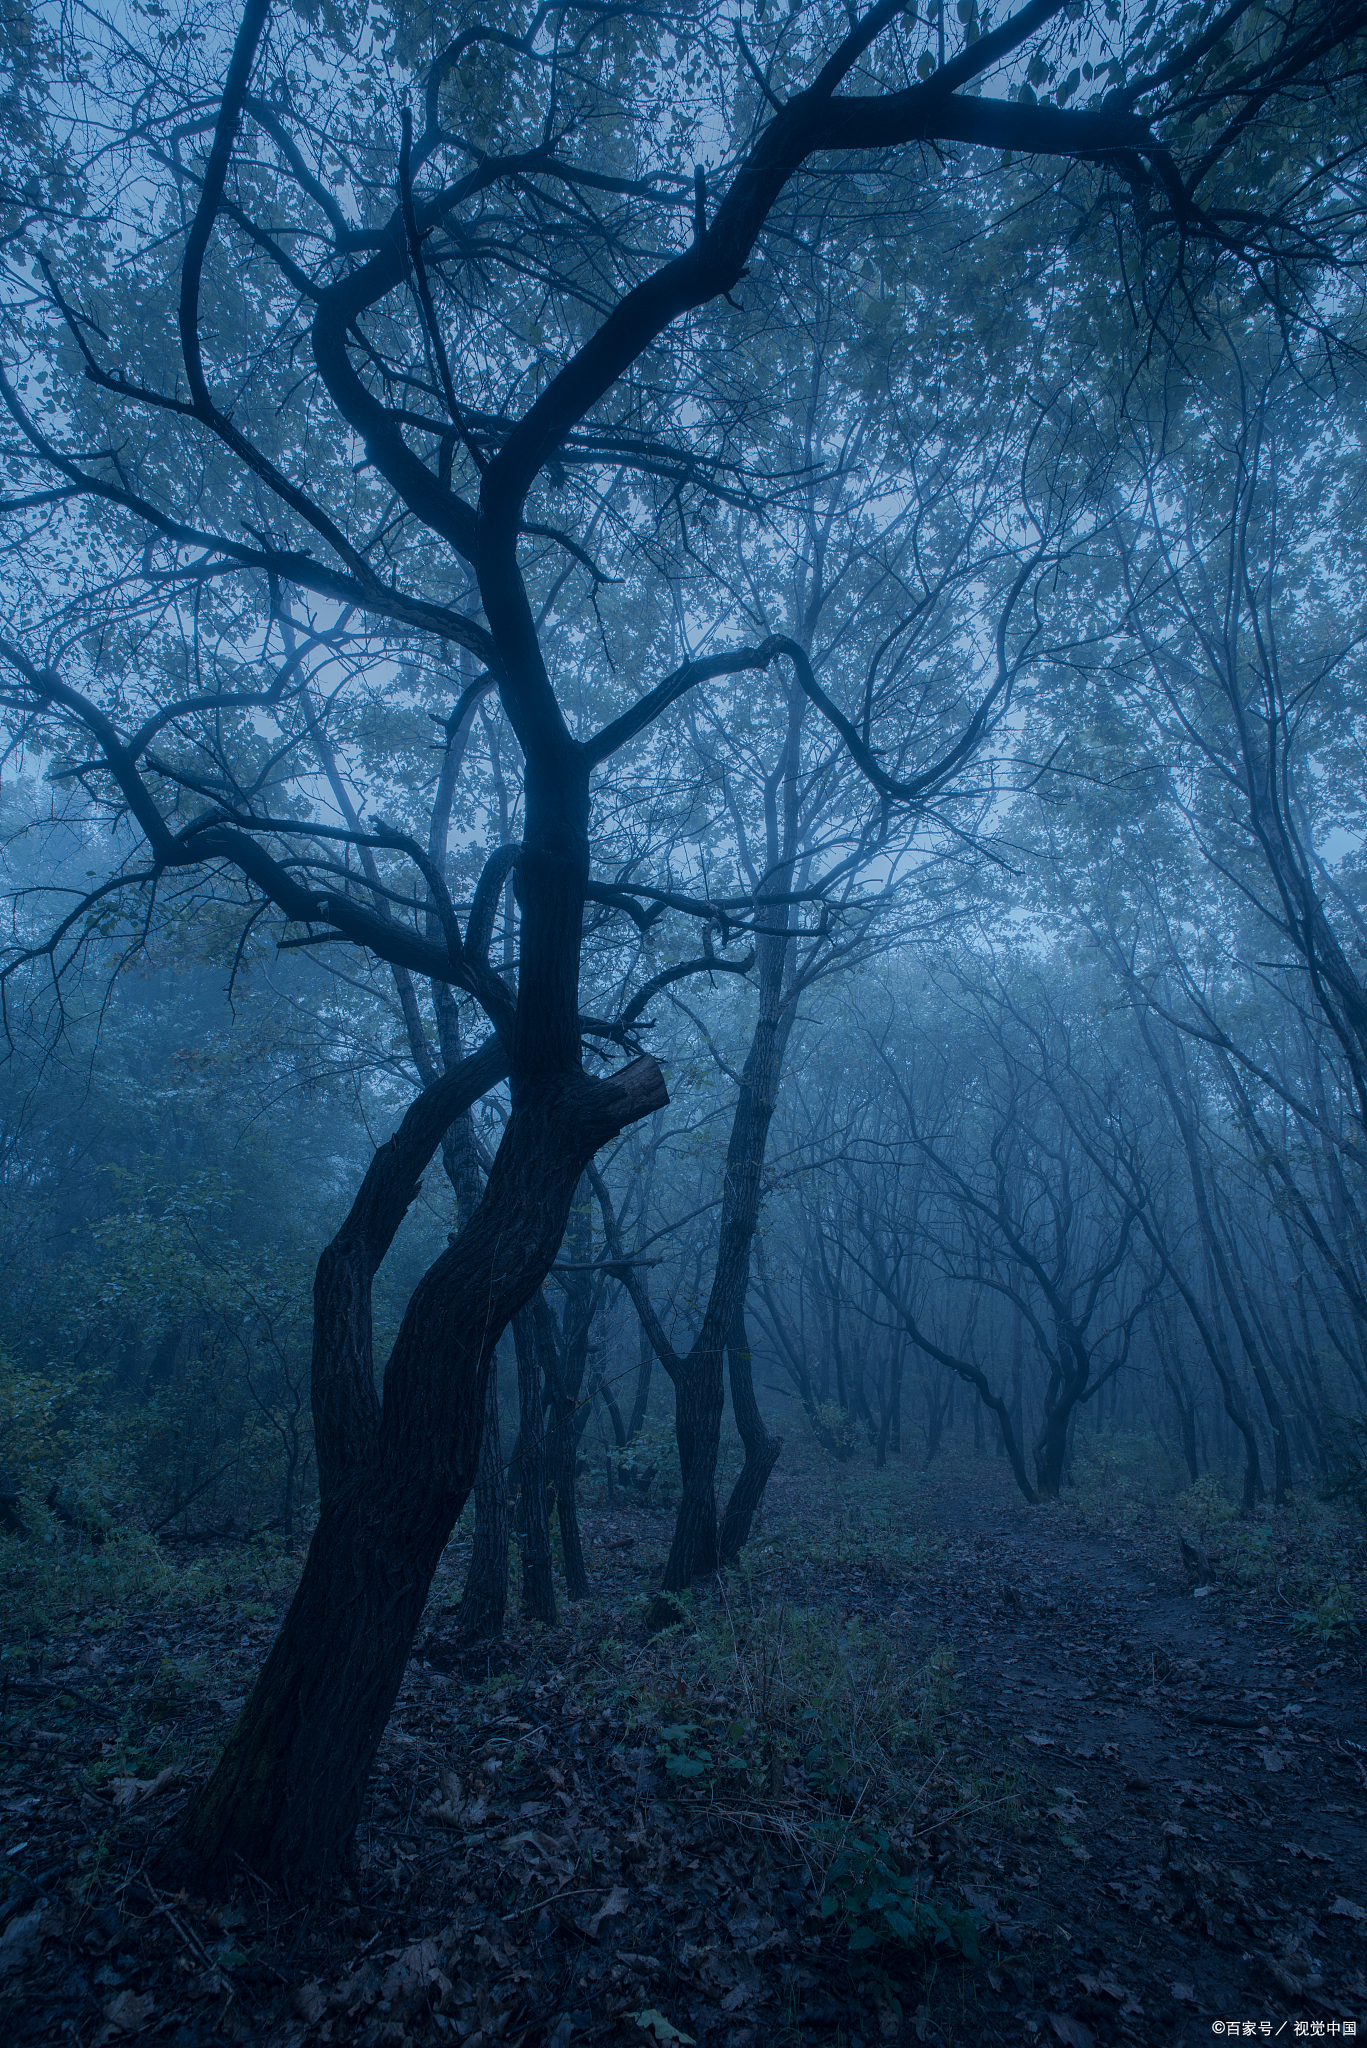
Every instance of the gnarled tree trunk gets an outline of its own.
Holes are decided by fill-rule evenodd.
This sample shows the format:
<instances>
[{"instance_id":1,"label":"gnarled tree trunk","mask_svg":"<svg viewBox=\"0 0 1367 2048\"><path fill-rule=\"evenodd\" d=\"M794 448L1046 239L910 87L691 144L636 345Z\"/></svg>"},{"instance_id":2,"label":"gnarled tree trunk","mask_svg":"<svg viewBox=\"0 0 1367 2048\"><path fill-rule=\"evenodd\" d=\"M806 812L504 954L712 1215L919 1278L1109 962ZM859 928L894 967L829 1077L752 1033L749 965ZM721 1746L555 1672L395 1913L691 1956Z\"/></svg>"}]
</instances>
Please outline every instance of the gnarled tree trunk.
<instances>
[{"instance_id":1,"label":"gnarled tree trunk","mask_svg":"<svg viewBox=\"0 0 1367 2048\"><path fill-rule=\"evenodd\" d=\"M733 1409L745 1452L743 1467L734 1484L722 1520L718 1541L719 1561L724 1568L735 1565L750 1535L753 1520L771 1473L781 1451L783 1440L768 1435L753 1389L753 1366L742 1301L737 1301L728 1348L728 1360Z\"/></svg>"},{"instance_id":2,"label":"gnarled tree trunk","mask_svg":"<svg viewBox=\"0 0 1367 2048\"><path fill-rule=\"evenodd\" d=\"M655 1062L640 1059L606 1083L571 1074L520 1091L475 1216L414 1290L386 1369L383 1405L376 1397L370 1363L370 1283L449 1118L475 1098L453 1083L477 1066L478 1093L497 1079L503 1057L486 1049L422 1097L373 1164L347 1222L319 1263L314 1363L322 1506L296 1595L214 1773L184 1824L187 1843L211 1869L240 1860L269 1878L295 1883L338 1864L357 1823L367 1776L397 1693L433 1572L475 1478L490 1361L504 1326L537 1290L557 1251L581 1172L600 1144L667 1099Z\"/></svg>"}]
</instances>

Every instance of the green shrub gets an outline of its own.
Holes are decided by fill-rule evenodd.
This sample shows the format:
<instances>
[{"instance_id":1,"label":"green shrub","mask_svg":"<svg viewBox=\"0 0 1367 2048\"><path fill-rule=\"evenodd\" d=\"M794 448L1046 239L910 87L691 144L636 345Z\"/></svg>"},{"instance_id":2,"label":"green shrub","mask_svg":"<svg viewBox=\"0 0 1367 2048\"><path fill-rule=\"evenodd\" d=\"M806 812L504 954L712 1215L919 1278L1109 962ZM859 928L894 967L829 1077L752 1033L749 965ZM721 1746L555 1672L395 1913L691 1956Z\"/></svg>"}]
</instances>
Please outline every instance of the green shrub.
<instances>
[{"instance_id":1,"label":"green shrub","mask_svg":"<svg viewBox=\"0 0 1367 2048\"><path fill-rule=\"evenodd\" d=\"M887 1832L881 1830L843 1839L828 1867L820 1905L822 1919L845 1935L849 1950L856 1955L871 1955L886 1949L919 1950L942 1948L956 1950L975 1962L980 1960L978 1938L981 1923L975 1914L946 1907L920 1891L916 1878L899 1869Z\"/></svg>"},{"instance_id":2,"label":"green shrub","mask_svg":"<svg viewBox=\"0 0 1367 2048\"><path fill-rule=\"evenodd\" d=\"M1335 1584L1314 1605L1298 1611L1293 1618L1293 1627L1296 1633L1310 1636L1324 1644L1358 1634L1358 1607L1352 1588L1344 1584Z\"/></svg>"},{"instance_id":3,"label":"green shrub","mask_svg":"<svg viewBox=\"0 0 1367 2048\"><path fill-rule=\"evenodd\" d=\"M626 1448L616 1453L616 1475L618 1483L643 1503L656 1508L671 1508L681 1496L682 1485L676 1438L671 1424L653 1422L639 1431Z\"/></svg>"}]
</instances>

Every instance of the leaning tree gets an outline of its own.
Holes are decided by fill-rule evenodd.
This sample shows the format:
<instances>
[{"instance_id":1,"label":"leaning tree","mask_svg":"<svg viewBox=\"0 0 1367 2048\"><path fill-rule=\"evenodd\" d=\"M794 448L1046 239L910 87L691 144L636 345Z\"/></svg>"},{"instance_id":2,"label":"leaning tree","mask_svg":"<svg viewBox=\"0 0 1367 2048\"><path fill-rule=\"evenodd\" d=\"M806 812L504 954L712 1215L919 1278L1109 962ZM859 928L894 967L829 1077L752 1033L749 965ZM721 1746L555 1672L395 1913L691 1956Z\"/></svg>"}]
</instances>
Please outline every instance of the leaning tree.
<instances>
[{"instance_id":1,"label":"leaning tree","mask_svg":"<svg viewBox=\"0 0 1367 2048\"><path fill-rule=\"evenodd\" d=\"M1090 10L1079 0L1032 0L996 24L970 0L961 40L901 0L855 9L556 4L424 16L423 40L370 0L297 15L251 0L237 23L212 4L86 25L54 46L42 118L54 187L10 242L3 372L12 604L3 653L7 721L115 816L115 869L55 925L44 958L59 969L86 930L187 884L239 891L246 916L325 949L356 949L483 1015L490 1037L425 1088L370 1172L318 1275L313 1369L321 1514L291 1609L187 1829L194 1851L296 1882L334 1864L348 1840L434 1568L473 1482L493 1345L551 1268L580 1176L601 1144L666 1100L648 1056L602 1074L616 1022L580 1017L585 906L623 908L623 894L590 868L593 794L631 787L626 762L651 727L716 679L779 664L890 806L913 803L943 760L903 760L896 702L875 723L826 691L792 642L722 640L650 683L673 656L650 591L656 537L724 492L755 510L781 485L747 462L747 310L796 244L820 246L834 269L927 179L1015 152L1070 171L1091 219L1109 220L1163 315L1199 297L1205 267L1231 261L1288 316L1323 310L1313 280L1352 240L1364 7L1356 0ZM353 822L322 805L314 725L357 673L386 678L411 724L431 703L404 675L418 648L448 657L447 747L461 730L459 656L474 664L467 689L494 691L522 758L522 835L464 888L460 861L403 820L408 772L372 728L373 796ZM445 1129L505 1074L511 1109L478 1204L412 1295L377 1394L371 1359L369 1282ZM515 972L490 962L490 937L510 880L517 926Z\"/></svg>"}]
</instances>

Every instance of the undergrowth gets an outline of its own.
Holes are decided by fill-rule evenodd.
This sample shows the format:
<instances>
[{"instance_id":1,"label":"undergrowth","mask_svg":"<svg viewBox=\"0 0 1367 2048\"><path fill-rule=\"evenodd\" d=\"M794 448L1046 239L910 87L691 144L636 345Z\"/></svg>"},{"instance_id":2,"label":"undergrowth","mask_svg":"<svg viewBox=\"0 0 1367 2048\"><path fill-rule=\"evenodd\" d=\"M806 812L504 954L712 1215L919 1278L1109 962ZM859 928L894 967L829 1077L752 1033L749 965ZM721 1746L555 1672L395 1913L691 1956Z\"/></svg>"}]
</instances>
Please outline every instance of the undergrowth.
<instances>
[{"instance_id":1,"label":"undergrowth","mask_svg":"<svg viewBox=\"0 0 1367 2048\"><path fill-rule=\"evenodd\" d=\"M38 1672L62 1632L78 1624L85 1636L97 1636L117 1628L139 1611L167 1617L203 1613L227 1601L249 1621L273 1616L298 1574L299 1561L270 1536L243 1545L239 1551L177 1554L136 1526L111 1521L105 1530L73 1530L44 1506L26 1507L28 1535L0 1532L0 1665Z\"/></svg>"},{"instance_id":2,"label":"undergrowth","mask_svg":"<svg viewBox=\"0 0 1367 2048\"><path fill-rule=\"evenodd\" d=\"M923 1838L991 1807L995 1825L1014 1796L956 1775L947 1764L956 1725L954 1656L946 1649L916 1661L899 1655L882 1628L835 1614L828 1603L802 1605L772 1600L734 1580L729 1591L685 1600L685 1620L649 1642L611 1640L601 1646L593 1710L619 1713L624 1735L655 1761L679 1802L700 1802L735 1825L783 1840L802 1860L823 1924L846 1945L853 1962L884 1966L890 1957L946 1947L976 1956L977 1922L931 1890Z\"/></svg>"}]
</instances>

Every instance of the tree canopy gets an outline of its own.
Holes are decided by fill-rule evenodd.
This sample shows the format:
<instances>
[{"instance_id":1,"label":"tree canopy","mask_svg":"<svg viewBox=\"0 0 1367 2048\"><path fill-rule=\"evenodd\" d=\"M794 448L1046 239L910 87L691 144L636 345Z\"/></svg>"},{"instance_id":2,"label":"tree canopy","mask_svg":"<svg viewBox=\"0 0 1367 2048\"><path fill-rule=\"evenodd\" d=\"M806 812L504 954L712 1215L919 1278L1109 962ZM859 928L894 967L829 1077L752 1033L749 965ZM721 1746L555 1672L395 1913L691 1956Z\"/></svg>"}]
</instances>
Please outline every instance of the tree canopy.
<instances>
[{"instance_id":1,"label":"tree canopy","mask_svg":"<svg viewBox=\"0 0 1367 2048\"><path fill-rule=\"evenodd\" d=\"M1115 1382L1165 1303L1183 1303L1261 1484L1242 1374L1258 1389L1283 1495L1292 1453L1267 1334L1241 1306L1239 1223L1209 1199L1212 1118L1276 1179L1357 1319L1360 1289L1298 1170L1268 1149L1269 1113L1317 1130L1344 1171L1343 1088L1367 1116L1367 1000L1354 958L1362 918L1327 837L1355 819L1361 578L1348 506L1359 464L1365 9L1349 0L1182 6L1031 0L1011 14L938 7L563 5L437 12L255 1L64 20L13 10L0 200L6 281L4 511L11 598L0 653L7 759L40 768L51 809L25 827L101 847L91 870L40 853L0 969L12 1038L50 1044L82 978L210 925L233 984L279 950L311 956L297 989L327 988L369 1071L416 1089L393 1136L361 1170L315 1274L311 1388L321 1511L294 1607L188 1829L195 1853L299 1877L342 1853L436 1563L494 1441L496 1344L516 1331L526 1456L551 1410L566 1530L596 1282L550 1327L542 1288L553 1268L610 1274L674 1383L682 1496L664 1596L738 1553L777 1450L754 1401L748 1303L828 1436L793 1319L817 1274L834 1347L847 1259L863 1314L895 1331L878 1397L885 1451L905 1345L977 1389L1027 1494L1063 1485L1077 1409ZM672 1335L622 1234L633 1129L667 1109L661 1018L735 1087L714 1233ZM821 1113L791 1137L828 1191L795 1227L809 1261L776 1292L757 1241L784 1070L826 1001L848 1006ZM372 1289L439 1147L457 1224L414 1281L377 1385ZM1032 1334L1045 1379L1032 1480L1014 1402L958 1317L965 1289ZM714 1490L725 1364L747 1464L720 1518ZM1081 947L1078 986L1124 1022L1094 1023L1039 974ZM1268 989L1297 1016L1299 1066L1263 1042ZM1192 1286L1180 1238L1199 1234L1210 1298ZM928 979L904 964L932 939L947 950ZM1180 1227L1161 1191L1185 1172ZM1221 909L1194 934L1194 891Z\"/></svg>"}]
</instances>

